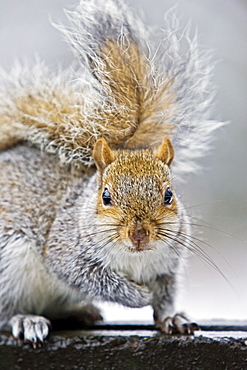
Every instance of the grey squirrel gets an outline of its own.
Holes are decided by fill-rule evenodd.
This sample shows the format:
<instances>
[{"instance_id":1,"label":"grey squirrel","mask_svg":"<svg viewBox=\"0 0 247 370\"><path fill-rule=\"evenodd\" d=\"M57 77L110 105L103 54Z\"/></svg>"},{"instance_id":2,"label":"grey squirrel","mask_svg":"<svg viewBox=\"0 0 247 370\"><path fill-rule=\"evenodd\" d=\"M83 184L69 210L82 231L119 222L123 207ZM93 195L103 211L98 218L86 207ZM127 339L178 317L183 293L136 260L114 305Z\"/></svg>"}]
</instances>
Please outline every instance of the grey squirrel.
<instances>
[{"instance_id":1,"label":"grey squirrel","mask_svg":"<svg viewBox=\"0 0 247 370\"><path fill-rule=\"evenodd\" d=\"M2 72L0 94L0 328L10 327L14 336L35 344L42 343L50 332L50 320L74 315L95 322L102 317L93 302L99 300L115 302L131 307L153 306L155 324L164 332L193 332L194 327L183 314L176 314L175 305L178 280L187 250L191 248L190 220L174 189L174 181L182 180L186 174L197 170L196 159L208 151L213 131L222 124L209 118L209 108L211 101L211 68L207 59L199 51L196 39L190 40L187 33L183 39L178 31L177 20L170 12L167 16L167 27L157 45L155 31L143 24L122 0L81 0L73 11L66 11L71 26L59 26L75 53L78 64L76 78L70 67L65 71L51 72L41 63L32 68L16 66L8 76ZM180 53L180 42L187 42L187 52Z\"/></svg>"}]
</instances>

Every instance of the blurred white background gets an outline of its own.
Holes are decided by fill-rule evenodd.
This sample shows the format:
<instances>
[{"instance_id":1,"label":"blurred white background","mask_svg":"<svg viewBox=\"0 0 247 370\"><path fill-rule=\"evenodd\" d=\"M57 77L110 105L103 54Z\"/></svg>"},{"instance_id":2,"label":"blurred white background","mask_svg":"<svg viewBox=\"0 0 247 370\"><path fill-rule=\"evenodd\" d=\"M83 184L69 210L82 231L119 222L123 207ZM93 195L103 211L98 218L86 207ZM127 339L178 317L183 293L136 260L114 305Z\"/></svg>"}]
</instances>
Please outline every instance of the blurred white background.
<instances>
[{"instance_id":1,"label":"blurred white background","mask_svg":"<svg viewBox=\"0 0 247 370\"><path fill-rule=\"evenodd\" d=\"M205 171L195 176L180 190L181 198L192 214L201 219L192 219L195 223L206 226L195 228L204 233L198 237L208 243L200 246L207 252L230 282L232 286L217 272L194 257L190 257L186 268L179 308L186 311L193 320L215 319L247 320L247 217L247 112L247 0L184 0L179 2L171 0L128 0L129 4L139 12L143 12L146 22L164 27L163 15L166 10L177 4L177 13L181 21L181 25L186 25L191 19L192 27L197 28L201 45L207 49L213 50L215 60L220 62L216 65L214 82L217 87L216 105L213 116L232 123L217 133L215 148L211 155L204 159ZM76 0L0 0L0 64L8 70L16 58L34 59L35 54L55 68L57 64L69 65L73 59L69 50L58 31L51 26L49 19L64 20L63 9L75 4ZM116 320L121 321L152 320L152 312L150 308L126 310L114 305L103 305L105 318L112 321Z\"/></svg>"}]
</instances>

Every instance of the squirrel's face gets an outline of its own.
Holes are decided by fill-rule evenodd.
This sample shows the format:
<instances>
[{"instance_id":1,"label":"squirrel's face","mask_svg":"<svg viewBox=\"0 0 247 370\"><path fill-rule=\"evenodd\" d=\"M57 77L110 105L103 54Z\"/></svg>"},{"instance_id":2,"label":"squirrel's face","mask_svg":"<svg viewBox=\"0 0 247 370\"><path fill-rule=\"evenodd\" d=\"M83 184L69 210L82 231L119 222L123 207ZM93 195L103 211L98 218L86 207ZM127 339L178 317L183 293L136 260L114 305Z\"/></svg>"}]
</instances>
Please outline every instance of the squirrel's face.
<instances>
[{"instance_id":1,"label":"squirrel's face","mask_svg":"<svg viewBox=\"0 0 247 370\"><path fill-rule=\"evenodd\" d=\"M169 167L173 158L173 149L170 142L165 139L162 145L159 149L156 154L149 150L125 150L113 153L108 146L106 142L101 139L100 145L97 149L97 142L94 152L95 162L99 171L99 189L97 201L97 218L102 226L102 231L107 232L108 229L112 240L132 252L138 252L155 249L158 242L167 243L166 238L167 233L171 238L179 227L178 205L177 200L172 187Z\"/></svg>"}]
</instances>

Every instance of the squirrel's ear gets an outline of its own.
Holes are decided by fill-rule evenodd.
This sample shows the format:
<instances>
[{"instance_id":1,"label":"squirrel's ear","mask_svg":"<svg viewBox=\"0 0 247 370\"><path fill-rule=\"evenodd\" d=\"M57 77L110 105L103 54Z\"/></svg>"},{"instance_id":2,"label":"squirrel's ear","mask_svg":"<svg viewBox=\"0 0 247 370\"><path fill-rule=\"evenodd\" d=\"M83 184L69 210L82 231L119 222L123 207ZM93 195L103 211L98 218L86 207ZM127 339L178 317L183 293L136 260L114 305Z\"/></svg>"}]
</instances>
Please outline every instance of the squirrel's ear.
<instances>
[{"instance_id":1,"label":"squirrel's ear","mask_svg":"<svg viewBox=\"0 0 247 370\"><path fill-rule=\"evenodd\" d=\"M104 138L101 138L96 141L93 151L93 156L95 164L97 168L100 172L103 172L106 167L111 163L114 161L115 157L109 146Z\"/></svg>"},{"instance_id":2,"label":"squirrel's ear","mask_svg":"<svg viewBox=\"0 0 247 370\"><path fill-rule=\"evenodd\" d=\"M170 167L172 163L174 156L174 149L170 139L166 136L165 136L161 144L156 153L156 157L162 161Z\"/></svg>"}]
</instances>

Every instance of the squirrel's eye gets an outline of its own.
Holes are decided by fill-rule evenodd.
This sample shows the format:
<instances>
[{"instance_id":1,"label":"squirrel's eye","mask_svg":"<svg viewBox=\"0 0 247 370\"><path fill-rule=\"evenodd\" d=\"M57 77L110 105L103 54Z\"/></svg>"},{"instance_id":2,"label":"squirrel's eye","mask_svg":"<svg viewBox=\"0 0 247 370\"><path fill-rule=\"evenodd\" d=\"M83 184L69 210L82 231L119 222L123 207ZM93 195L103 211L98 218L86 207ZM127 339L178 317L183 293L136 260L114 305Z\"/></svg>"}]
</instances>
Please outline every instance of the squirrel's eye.
<instances>
[{"instance_id":1,"label":"squirrel's eye","mask_svg":"<svg viewBox=\"0 0 247 370\"><path fill-rule=\"evenodd\" d=\"M112 199L110 194L107 188L105 188L103 193L102 196L103 203L105 206L110 205L112 205Z\"/></svg>"},{"instance_id":2,"label":"squirrel's eye","mask_svg":"<svg viewBox=\"0 0 247 370\"><path fill-rule=\"evenodd\" d=\"M164 200L164 204L168 205L171 204L172 200L172 195L173 197L172 190L171 192L170 188L167 188L165 192Z\"/></svg>"}]
</instances>

